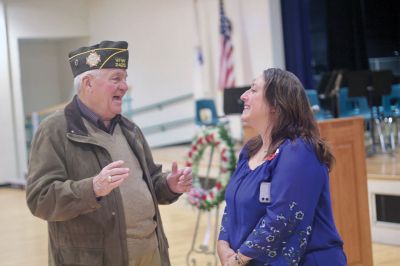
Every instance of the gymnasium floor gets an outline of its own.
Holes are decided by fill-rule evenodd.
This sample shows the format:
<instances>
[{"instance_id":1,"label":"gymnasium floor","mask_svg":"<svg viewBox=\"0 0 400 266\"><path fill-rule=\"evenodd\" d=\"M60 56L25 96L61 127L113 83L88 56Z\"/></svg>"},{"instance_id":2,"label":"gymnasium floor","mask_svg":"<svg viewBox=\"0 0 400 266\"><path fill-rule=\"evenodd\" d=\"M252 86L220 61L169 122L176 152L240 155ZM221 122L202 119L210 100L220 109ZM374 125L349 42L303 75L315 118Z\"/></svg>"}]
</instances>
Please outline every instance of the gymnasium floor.
<instances>
[{"instance_id":1,"label":"gymnasium floor","mask_svg":"<svg viewBox=\"0 0 400 266\"><path fill-rule=\"evenodd\" d=\"M25 203L25 191L18 189L4 188L0 188L0 204L1 208L0 217L0 258L0 265L5 266L42 266L47 265L47 236L46 223L30 214ZM186 265L186 256L191 247L197 214L196 210L187 204L183 197L176 203L169 206L161 206L161 211L167 235L169 240L171 260L173 266L182 266ZM399 152L393 156L387 155L378 155L367 159L367 165L368 175L386 174L396 177L400 177L400 161L395 159L400 156ZM400 257L400 246L392 246L373 243L373 253L374 265L399 265ZM168 169L173 160L177 161L179 166L183 166L184 162L184 157L188 149L188 146L174 146L166 148L154 150L153 154L156 161L164 164L165 169ZM203 240L207 228L208 216L203 213L199 229L198 240L195 247L199 246ZM207 261L215 259L211 256L194 256L189 259L195 258L199 266L207 265ZM213 219L215 212L211 214L211 240L213 235Z\"/></svg>"}]
</instances>

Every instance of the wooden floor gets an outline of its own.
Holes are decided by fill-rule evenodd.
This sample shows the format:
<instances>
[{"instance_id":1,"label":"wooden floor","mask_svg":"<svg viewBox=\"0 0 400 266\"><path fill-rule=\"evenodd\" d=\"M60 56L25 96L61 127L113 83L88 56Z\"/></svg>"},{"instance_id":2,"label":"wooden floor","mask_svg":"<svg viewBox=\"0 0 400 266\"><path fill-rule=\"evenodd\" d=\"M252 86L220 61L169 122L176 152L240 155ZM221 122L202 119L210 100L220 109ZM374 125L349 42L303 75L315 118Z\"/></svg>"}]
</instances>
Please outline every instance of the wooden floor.
<instances>
[{"instance_id":1,"label":"wooden floor","mask_svg":"<svg viewBox=\"0 0 400 266\"><path fill-rule=\"evenodd\" d=\"M25 193L23 190L4 188L0 188L0 266L42 266L47 265L47 230L45 222L32 216L27 209L25 202ZM186 265L186 256L191 247L197 212L192 207L188 206L183 197L177 203L167 206L161 206L161 212L170 246L171 261L173 266L182 266ZM367 159L368 170L368 174L393 177L400 176L400 162L396 162L397 153L396 157L391 157L387 155L380 155L373 157ZM400 265L400 247L384 245L373 243L373 253L374 265ZM182 166L184 162L184 156L187 150L185 146L154 150L154 156L157 162L163 162L167 169L173 160L177 160L179 165ZM201 217L200 227L198 238L200 241L194 246L198 247L201 243L204 237L207 226L208 216L204 214ZM207 265L206 261L213 258L209 256L207 257L195 257L199 266Z\"/></svg>"},{"instance_id":2,"label":"wooden floor","mask_svg":"<svg viewBox=\"0 0 400 266\"><path fill-rule=\"evenodd\" d=\"M400 148L396 148L398 149L393 153L385 154L381 154L373 156L367 158L367 174L369 179L379 179L396 180L400 180Z\"/></svg>"}]
</instances>

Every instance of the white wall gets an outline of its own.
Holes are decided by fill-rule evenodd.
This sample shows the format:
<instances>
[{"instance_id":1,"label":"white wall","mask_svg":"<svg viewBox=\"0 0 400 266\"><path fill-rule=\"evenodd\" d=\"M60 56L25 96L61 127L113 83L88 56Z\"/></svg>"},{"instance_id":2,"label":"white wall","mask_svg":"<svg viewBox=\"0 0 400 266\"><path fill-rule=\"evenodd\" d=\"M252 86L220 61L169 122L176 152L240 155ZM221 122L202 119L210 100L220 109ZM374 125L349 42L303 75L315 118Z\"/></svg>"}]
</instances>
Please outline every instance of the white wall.
<instances>
[{"instance_id":1,"label":"white wall","mask_svg":"<svg viewBox=\"0 0 400 266\"><path fill-rule=\"evenodd\" d=\"M8 30L8 39L11 67L8 69L11 74L12 94L8 100L13 103L12 116L16 119L9 125L14 131L14 136L15 140L13 149L17 155L14 163L18 165L12 171L13 175L12 178L22 180L27 167L27 156L25 140L25 130L23 104L21 81L21 72L19 48L19 40L24 39L49 39L82 37L88 35L88 20L89 6L87 1L73 1L75 5L71 5L71 1L65 0L52 1L48 0L22 1L11 1L5 6ZM0 132L0 145L7 145L2 142L11 142ZM9 155L1 152L0 161L6 161Z\"/></svg>"},{"instance_id":2,"label":"white wall","mask_svg":"<svg viewBox=\"0 0 400 266\"><path fill-rule=\"evenodd\" d=\"M101 0L91 1L77 0L73 1L65 0L54 1L50 0L20 0L9 2L6 6L10 48L12 93L7 97L15 106L11 106L15 122L12 127L15 133L15 147L18 166L17 176L21 177L26 168L26 158L24 128L24 118L22 94L20 56L26 56L19 53L18 42L22 39L33 39L52 40L58 43L52 48L47 48L58 57L52 59L58 69L58 77L52 81L65 88L59 92L62 99L70 98L72 79L68 66L60 63L69 51L79 46L98 42L105 39L116 40L125 40L129 41L130 58L128 74L128 81L131 85L134 108L140 107L178 96L194 92L193 71L197 41L194 20L194 1L182 0L119 0L111 1ZM283 67L284 63L279 0L225 0L226 13L234 25L233 39L235 50L234 54L237 85L247 84L266 67ZM221 110L221 92L216 90L219 60L219 9L217 0L198 0L201 43L205 59L205 75L204 86L205 94L217 99L219 110ZM189 100L173 107L169 107L161 111L156 111L133 117L140 124L167 122L176 119L194 116L194 104ZM193 124L169 133L151 134L148 138L151 145L158 145L165 141L191 139L196 128ZM4 159L2 154L0 160Z\"/></svg>"},{"instance_id":3,"label":"white wall","mask_svg":"<svg viewBox=\"0 0 400 266\"><path fill-rule=\"evenodd\" d=\"M19 44L19 50L21 73L21 85L25 116L26 115L46 109L51 106L62 104L70 100L74 92L73 87L73 77L67 57L70 51L87 43L87 39L83 38L61 39L20 39Z\"/></svg>"},{"instance_id":4,"label":"white wall","mask_svg":"<svg viewBox=\"0 0 400 266\"><path fill-rule=\"evenodd\" d=\"M132 84L136 107L147 105L167 98L181 95L192 91L192 63L194 39L191 2L186 0L138 0L134 1L128 0L120 0L116 1L96 1L96 5L92 6L90 14L90 33L91 43L95 43L105 39L128 41L130 54L128 74L128 81ZM114 19L104 19L105 14L115 14Z\"/></svg>"},{"instance_id":5,"label":"white wall","mask_svg":"<svg viewBox=\"0 0 400 266\"><path fill-rule=\"evenodd\" d=\"M134 1L126 0L119 0L117 5L114 1L96 1L96 5L91 7L90 26L90 34L91 42L95 43L104 39L125 40L129 42L130 55L129 80L133 88L132 92L135 108L147 105L188 93L194 93L193 77L194 73L193 64L197 42L193 1L181 0L138 0ZM251 80L258 75L267 67L283 67L284 63L279 0L233 0L225 2L227 16L231 19L234 26L233 38L235 50L234 55L238 85L250 84ZM222 108L222 93L217 88L219 65L220 38L219 33L219 11L218 0L200 0L197 5L199 17L200 38L205 60L205 75L204 85L205 95L216 99L221 114ZM133 118L141 126L150 123L156 124L186 117L194 116L194 105L183 104L179 110L175 105L171 116L168 109L161 112L156 110ZM180 140L190 140L194 133L195 127L190 125L174 133L163 132L147 136L150 144L157 145L163 142L169 142L173 138ZM103 19L106 13L115 15L117 19ZM233 130L240 131L240 127Z\"/></svg>"},{"instance_id":6,"label":"white wall","mask_svg":"<svg viewBox=\"0 0 400 266\"><path fill-rule=\"evenodd\" d=\"M15 144L16 146L15 130L13 121L14 117L13 112L13 102L9 99L12 99L11 80L11 75L9 67L9 62L8 47L6 27L5 7L2 1L0 1L0 75L0 100L1 104L0 117L0 123L2 126L0 133L1 150L0 157L0 167L1 171L0 180L0 184L13 179L17 176L17 161L18 161Z\"/></svg>"},{"instance_id":7,"label":"white wall","mask_svg":"<svg viewBox=\"0 0 400 266\"><path fill-rule=\"evenodd\" d=\"M105 39L128 41L130 54L128 74L128 80L132 88L133 108L140 107L193 92L193 72L194 48L195 40L192 1L182 0L138 0L134 1L126 0L119 0L117 5L115 1L97 1L95 6L92 6L90 16L90 32L91 42L95 43ZM141 127L149 123L156 124L194 116L194 104L183 104L182 107L167 107L162 112L156 111L132 117ZM163 143L173 143L175 138L177 142L190 140L194 133L194 123L180 128L177 132L164 132L148 135L147 139L152 146L159 145ZM115 14L115 19L104 19L104 14Z\"/></svg>"},{"instance_id":8,"label":"white wall","mask_svg":"<svg viewBox=\"0 0 400 266\"><path fill-rule=\"evenodd\" d=\"M58 77L60 85L60 92L61 102L65 102L70 100L75 93L73 86L73 75L68 60L67 60L69 52L74 50L78 47L81 47L88 44L88 37L84 37L82 38L76 38L60 39L56 40L57 51L56 56L57 54L57 59Z\"/></svg>"},{"instance_id":9,"label":"white wall","mask_svg":"<svg viewBox=\"0 0 400 266\"><path fill-rule=\"evenodd\" d=\"M285 68L284 51L280 0L252 0L248 1L244 0L236 0L235 24L241 29L240 35L235 36L235 43L238 47L238 53L242 56L240 59L241 65L240 70L243 74L239 77L243 77L243 80L239 80L240 85L251 83L252 79L261 74L264 69L274 67Z\"/></svg>"},{"instance_id":10,"label":"white wall","mask_svg":"<svg viewBox=\"0 0 400 266\"><path fill-rule=\"evenodd\" d=\"M61 99L59 87L60 83L58 77L57 60L57 46L52 42L39 40L27 41L21 40L20 45L21 73L21 82L23 95L24 109L24 114L29 114L35 111L43 110L50 106L61 103Z\"/></svg>"}]
</instances>

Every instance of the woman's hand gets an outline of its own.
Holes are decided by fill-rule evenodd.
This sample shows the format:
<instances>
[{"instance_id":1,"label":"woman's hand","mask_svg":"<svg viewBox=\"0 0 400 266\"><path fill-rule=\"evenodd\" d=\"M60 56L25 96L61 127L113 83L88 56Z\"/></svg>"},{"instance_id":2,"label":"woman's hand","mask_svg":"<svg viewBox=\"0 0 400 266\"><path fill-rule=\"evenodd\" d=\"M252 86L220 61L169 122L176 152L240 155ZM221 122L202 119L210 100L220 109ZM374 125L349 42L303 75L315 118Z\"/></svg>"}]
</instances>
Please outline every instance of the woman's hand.
<instances>
[{"instance_id":1,"label":"woman's hand","mask_svg":"<svg viewBox=\"0 0 400 266\"><path fill-rule=\"evenodd\" d=\"M231 266L246 265L249 263L252 258L248 257L244 255L239 252L237 253L235 253L228 258L227 266Z\"/></svg>"},{"instance_id":2,"label":"woman's hand","mask_svg":"<svg viewBox=\"0 0 400 266\"><path fill-rule=\"evenodd\" d=\"M237 254L235 253L231 255L228 259L226 266L237 266L239 265L236 259L235 258Z\"/></svg>"},{"instance_id":3,"label":"woman's hand","mask_svg":"<svg viewBox=\"0 0 400 266\"><path fill-rule=\"evenodd\" d=\"M220 259L222 266L223 266L234 265L232 264L228 264L230 257L235 256L235 254L234 250L231 249L229 243L223 240L219 240L217 244L217 249L218 255Z\"/></svg>"}]
</instances>

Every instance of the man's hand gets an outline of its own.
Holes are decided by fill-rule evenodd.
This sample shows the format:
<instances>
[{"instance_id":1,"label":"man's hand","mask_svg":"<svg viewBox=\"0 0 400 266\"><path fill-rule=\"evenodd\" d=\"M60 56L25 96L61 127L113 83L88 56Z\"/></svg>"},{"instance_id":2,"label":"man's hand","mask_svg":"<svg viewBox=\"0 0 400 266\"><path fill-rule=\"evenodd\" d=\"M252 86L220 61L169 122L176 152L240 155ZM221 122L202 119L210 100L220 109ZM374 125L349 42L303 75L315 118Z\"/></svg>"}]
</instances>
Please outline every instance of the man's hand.
<instances>
[{"instance_id":1,"label":"man's hand","mask_svg":"<svg viewBox=\"0 0 400 266\"><path fill-rule=\"evenodd\" d=\"M229 243L223 240L219 240L217 244L217 249L218 255L220 259L222 266L227 266L229 261L229 258L235 255L235 251L230 248Z\"/></svg>"},{"instance_id":2,"label":"man's hand","mask_svg":"<svg viewBox=\"0 0 400 266\"><path fill-rule=\"evenodd\" d=\"M167 176L167 183L171 191L175 193L182 193L190 191L190 190L192 186L192 170L189 166L183 169L178 169L177 163L173 161L171 173Z\"/></svg>"},{"instance_id":3,"label":"man's hand","mask_svg":"<svg viewBox=\"0 0 400 266\"><path fill-rule=\"evenodd\" d=\"M120 161L115 161L111 163L104 167L98 175L93 178L93 187L96 197L104 196L108 194L115 188L121 185L129 175L129 168L121 168L124 162L125 161L119 160Z\"/></svg>"}]
</instances>

